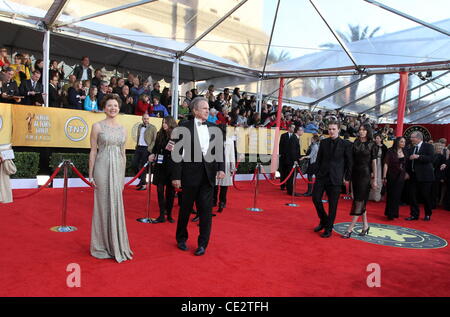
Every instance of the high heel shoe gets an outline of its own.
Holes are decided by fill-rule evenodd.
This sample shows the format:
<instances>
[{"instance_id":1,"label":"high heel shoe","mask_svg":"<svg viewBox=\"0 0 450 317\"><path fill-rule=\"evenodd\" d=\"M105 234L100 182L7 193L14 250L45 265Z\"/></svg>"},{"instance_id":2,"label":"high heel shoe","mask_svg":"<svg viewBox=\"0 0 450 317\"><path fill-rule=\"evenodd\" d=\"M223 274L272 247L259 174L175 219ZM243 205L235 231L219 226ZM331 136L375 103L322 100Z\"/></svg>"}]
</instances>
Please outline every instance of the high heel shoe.
<instances>
[{"instance_id":1,"label":"high heel shoe","mask_svg":"<svg viewBox=\"0 0 450 317\"><path fill-rule=\"evenodd\" d=\"M369 231L370 227L366 227L368 228L362 230L361 233L357 234L360 236L364 236L369 234Z\"/></svg>"},{"instance_id":2,"label":"high heel shoe","mask_svg":"<svg viewBox=\"0 0 450 317\"><path fill-rule=\"evenodd\" d=\"M352 231L349 232L347 230L345 234L341 236L341 238L346 239L350 238L352 234Z\"/></svg>"}]
</instances>

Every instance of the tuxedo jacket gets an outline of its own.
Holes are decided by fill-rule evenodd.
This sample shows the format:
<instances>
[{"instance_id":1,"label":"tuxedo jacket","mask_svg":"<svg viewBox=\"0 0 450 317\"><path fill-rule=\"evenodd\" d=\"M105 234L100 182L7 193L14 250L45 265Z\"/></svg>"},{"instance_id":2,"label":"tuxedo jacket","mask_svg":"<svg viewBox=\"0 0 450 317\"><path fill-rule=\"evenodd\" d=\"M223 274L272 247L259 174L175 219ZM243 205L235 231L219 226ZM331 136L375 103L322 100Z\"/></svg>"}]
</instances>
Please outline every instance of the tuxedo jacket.
<instances>
[{"instance_id":1,"label":"tuxedo jacket","mask_svg":"<svg viewBox=\"0 0 450 317\"><path fill-rule=\"evenodd\" d=\"M287 159L288 155L289 147L289 140L290 140L288 131L287 133L283 133L280 137L279 146L279 159L280 165L288 165ZM294 134L295 133L292 133L292 137Z\"/></svg>"},{"instance_id":2,"label":"tuxedo jacket","mask_svg":"<svg viewBox=\"0 0 450 317\"><path fill-rule=\"evenodd\" d=\"M49 95L48 101L49 103L48 107L61 107L61 98L58 92L58 90L51 85L49 85L49 91L48 89Z\"/></svg>"},{"instance_id":3,"label":"tuxedo jacket","mask_svg":"<svg viewBox=\"0 0 450 317\"><path fill-rule=\"evenodd\" d=\"M294 133L293 133L291 137L287 139L286 146L286 150L284 160L284 164L290 167L291 168L294 164L294 162L298 161L300 158L300 145L298 136ZM289 133L284 133L287 134Z\"/></svg>"},{"instance_id":4,"label":"tuxedo jacket","mask_svg":"<svg viewBox=\"0 0 450 317\"><path fill-rule=\"evenodd\" d=\"M33 89L31 80L25 80L27 81L22 81L19 90L20 90L20 94L25 97L23 100L23 104L28 105L34 105L35 103L36 102L43 103L43 96L42 98L43 88L42 83L38 82L36 82L35 86ZM39 94L37 94L33 96L32 95L28 95L28 92L32 92L33 91Z\"/></svg>"},{"instance_id":5,"label":"tuxedo jacket","mask_svg":"<svg viewBox=\"0 0 450 317\"><path fill-rule=\"evenodd\" d=\"M173 167L172 174L172 180L181 180L181 186L197 186L201 185L203 177L203 170L205 170L210 186L215 186L217 171L225 171L224 156L224 147L222 135L213 135L213 133L220 129L214 123L206 122L209 132L210 137L208 153L215 155L215 149L211 149L212 141L216 142L216 149L222 148L220 158L208 162L204 159L200 144L199 137L197 134L197 130L194 126L195 120L190 120L184 121L173 131L176 133L183 130L179 129L179 128L183 127L190 131L190 140L186 140L187 136L181 134L179 137L171 139L175 142L175 149L172 153L172 163ZM176 162L174 155L175 151L179 150L177 154L180 155L183 153L183 147L179 148L177 147L180 146L179 142L183 142L182 145L190 148L184 148L184 154L181 162ZM216 127L218 129L212 129L212 127ZM217 137L220 139L215 140Z\"/></svg>"},{"instance_id":6,"label":"tuxedo jacket","mask_svg":"<svg viewBox=\"0 0 450 317\"><path fill-rule=\"evenodd\" d=\"M434 146L428 143L423 142L418 152L419 158L415 160L410 160L409 157L413 154L414 150L414 146L407 150L407 161L406 170L409 175L415 175L416 180L420 182L434 182L434 171L433 164Z\"/></svg>"},{"instance_id":7,"label":"tuxedo jacket","mask_svg":"<svg viewBox=\"0 0 450 317\"><path fill-rule=\"evenodd\" d=\"M327 138L321 141L320 142L319 148L316 161L317 169L316 177L317 179L336 186L342 185L344 178L349 181L351 177L352 161L352 150L351 143L338 137L335 141L337 143L333 147L333 142L331 138Z\"/></svg>"}]
</instances>

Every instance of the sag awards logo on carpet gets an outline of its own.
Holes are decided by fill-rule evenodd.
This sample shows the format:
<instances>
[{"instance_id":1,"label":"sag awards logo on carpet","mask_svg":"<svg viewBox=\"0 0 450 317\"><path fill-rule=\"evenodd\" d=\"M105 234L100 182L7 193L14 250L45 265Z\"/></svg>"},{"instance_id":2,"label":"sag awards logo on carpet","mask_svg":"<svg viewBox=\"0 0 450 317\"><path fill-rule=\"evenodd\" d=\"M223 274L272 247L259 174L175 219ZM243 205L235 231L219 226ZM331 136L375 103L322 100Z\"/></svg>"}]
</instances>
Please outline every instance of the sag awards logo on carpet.
<instances>
[{"instance_id":1,"label":"sag awards logo on carpet","mask_svg":"<svg viewBox=\"0 0 450 317\"><path fill-rule=\"evenodd\" d=\"M88 132L88 125L81 117L75 116L68 119L65 124L65 128L64 128L66 136L72 141L76 142L81 141L87 136Z\"/></svg>"},{"instance_id":2,"label":"sag awards logo on carpet","mask_svg":"<svg viewBox=\"0 0 450 317\"><path fill-rule=\"evenodd\" d=\"M351 237L355 239L379 245L415 249L433 249L447 247L447 241L435 235L425 232L409 228L391 225L370 223L370 227L369 234L365 236L358 236L358 234L362 229L362 224L356 224L353 230L353 234ZM334 230L340 234L344 234L349 226L351 222L335 224Z\"/></svg>"}]
</instances>

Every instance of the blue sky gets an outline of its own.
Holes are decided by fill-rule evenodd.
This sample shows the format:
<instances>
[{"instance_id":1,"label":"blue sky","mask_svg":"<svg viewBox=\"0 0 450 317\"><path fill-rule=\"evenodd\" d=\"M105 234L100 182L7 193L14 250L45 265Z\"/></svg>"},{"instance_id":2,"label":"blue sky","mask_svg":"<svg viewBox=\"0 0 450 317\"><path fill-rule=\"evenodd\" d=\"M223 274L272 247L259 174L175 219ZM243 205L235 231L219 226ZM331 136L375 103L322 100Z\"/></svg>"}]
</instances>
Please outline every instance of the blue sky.
<instances>
[{"instance_id":1,"label":"blue sky","mask_svg":"<svg viewBox=\"0 0 450 317\"><path fill-rule=\"evenodd\" d=\"M281 3L272 45L279 46L278 50L287 50L294 58L314 51L320 44L332 42L336 42L331 34L308 0L281 0ZM381 28L377 35L381 35L418 26L418 24L386 11L368 3L362 0L314 0L321 10L324 16L334 29L346 32L348 28L348 24L369 26L370 31L379 25ZM450 0L377 0L381 3L430 23L450 18ZM273 18L278 0L263 0L265 5L264 12L264 28L269 35L272 26L270 22Z\"/></svg>"}]
</instances>

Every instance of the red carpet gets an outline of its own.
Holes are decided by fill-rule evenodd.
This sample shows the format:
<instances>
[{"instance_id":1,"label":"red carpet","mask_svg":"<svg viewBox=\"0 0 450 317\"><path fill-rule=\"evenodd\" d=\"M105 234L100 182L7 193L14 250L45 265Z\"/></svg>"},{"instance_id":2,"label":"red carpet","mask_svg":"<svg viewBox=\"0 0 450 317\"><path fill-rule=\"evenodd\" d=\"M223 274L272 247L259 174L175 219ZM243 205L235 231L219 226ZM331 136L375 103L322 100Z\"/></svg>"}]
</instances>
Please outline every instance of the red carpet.
<instances>
[{"instance_id":1,"label":"red carpet","mask_svg":"<svg viewBox=\"0 0 450 317\"><path fill-rule=\"evenodd\" d=\"M228 206L223 213L213 218L212 237L205 256L197 257L193 255L196 245L198 231L196 223L190 223L189 252L181 252L175 245L175 224L142 224L134 220L145 215L145 193L126 189L125 200L127 223L131 246L135 255L133 260L119 264L111 260L99 260L90 256L89 249L93 194L90 189L69 189L68 224L78 227L78 231L67 233L51 232L49 228L60 224L62 189L48 189L35 196L6 205L1 205L0 240L0 296L181 296L186 297L209 296L288 296L450 296L450 256L449 247L430 250L413 250L370 244L352 239L342 240L336 232L329 240L321 238L311 230L319 223L310 198L296 198L301 208L284 207L290 197L263 181L257 205L265 210L260 213L245 211L246 207L252 207L253 197L250 185L240 183L246 192L230 189ZM436 209L431 222L417 221L410 223L402 219L410 214L408 207L402 207L400 220L388 223L430 232L449 241L450 212ZM369 288L366 283L367 275L366 268L369 263L378 263L381 267L381 288ZM66 266L71 263L78 263L81 268L81 288L68 288ZM383 213L384 203L368 203L369 222L386 223ZM350 201L340 200L336 222L347 222L351 220L349 215ZM156 191L154 191L151 217L157 217ZM30 191L18 190L16 196Z\"/></svg>"}]
</instances>

